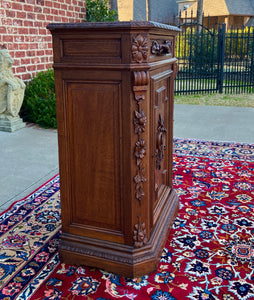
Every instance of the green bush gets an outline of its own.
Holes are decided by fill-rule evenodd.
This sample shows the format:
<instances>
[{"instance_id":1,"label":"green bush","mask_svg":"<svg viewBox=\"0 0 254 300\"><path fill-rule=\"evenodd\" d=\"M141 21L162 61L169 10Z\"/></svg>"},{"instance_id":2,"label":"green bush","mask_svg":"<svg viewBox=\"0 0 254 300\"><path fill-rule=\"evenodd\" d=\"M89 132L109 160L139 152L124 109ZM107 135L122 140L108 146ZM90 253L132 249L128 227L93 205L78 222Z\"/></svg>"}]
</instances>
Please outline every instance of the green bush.
<instances>
[{"instance_id":1,"label":"green bush","mask_svg":"<svg viewBox=\"0 0 254 300\"><path fill-rule=\"evenodd\" d=\"M25 121L35 123L45 128L57 128L56 117L56 107L55 88L54 73L53 69L50 69L45 72L41 71L27 83L24 99L21 111L21 114L24 120Z\"/></svg>"},{"instance_id":2,"label":"green bush","mask_svg":"<svg viewBox=\"0 0 254 300\"><path fill-rule=\"evenodd\" d=\"M108 0L86 0L86 21L89 22L106 22L117 21L118 17L118 13L114 10L110 10L109 7Z\"/></svg>"}]
</instances>

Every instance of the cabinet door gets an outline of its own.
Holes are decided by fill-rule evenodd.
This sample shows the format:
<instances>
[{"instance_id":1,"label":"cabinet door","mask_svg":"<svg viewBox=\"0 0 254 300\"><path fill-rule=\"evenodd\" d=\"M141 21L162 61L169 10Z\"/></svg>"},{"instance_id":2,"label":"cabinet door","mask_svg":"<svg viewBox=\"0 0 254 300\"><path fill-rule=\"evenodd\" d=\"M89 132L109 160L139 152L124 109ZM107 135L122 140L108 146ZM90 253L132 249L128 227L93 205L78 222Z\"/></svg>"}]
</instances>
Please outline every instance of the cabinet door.
<instances>
[{"instance_id":1,"label":"cabinet door","mask_svg":"<svg viewBox=\"0 0 254 300\"><path fill-rule=\"evenodd\" d=\"M171 152L172 142L172 126L173 122L172 118L173 114L171 110L171 93L170 89L171 83L171 78L172 70L167 70L165 71L151 76L151 103L152 101L151 110L151 150L153 154L153 165L151 166L152 170L151 188L152 188L151 194L154 195L152 204L153 212L153 220L152 224L155 224L172 188L171 183L171 177L170 173L172 172Z\"/></svg>"}]
</instances>

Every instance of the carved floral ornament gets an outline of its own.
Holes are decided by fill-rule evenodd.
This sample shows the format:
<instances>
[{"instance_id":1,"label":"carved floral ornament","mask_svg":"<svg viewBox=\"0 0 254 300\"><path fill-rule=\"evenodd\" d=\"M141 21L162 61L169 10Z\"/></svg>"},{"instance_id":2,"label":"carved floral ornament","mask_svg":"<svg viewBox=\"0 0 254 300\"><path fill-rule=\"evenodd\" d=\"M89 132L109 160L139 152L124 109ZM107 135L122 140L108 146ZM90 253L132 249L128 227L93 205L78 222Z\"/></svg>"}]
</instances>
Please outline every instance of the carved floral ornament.
<instances>
[{"instance_id":1,"label":"carved floral ornament","mask_svg":"<svg viewBox=\"0 0 254 300\"><path fill-rule=\"evenodd\" d=\"M139 34L135 37L133 37L132 46L132 54L133 60L137 62L138 63L146 62L147 61L148 51L148 39L140 34Z\"/></svg>"},{"instance_id":2,"label":"carved floral ornament","mask_svg":"<svg viewBox=\"0 0 254 300\"><path fill-rule=\"evenodd\" d=\"M145 222L141 222L141 219L139 215L138 220L138 224L135 224L134 227L133 237L134 243L134 247L136 248L140 248L146 244L147 244L147 234L146 229Z\"/></svg>"},{"instance_id":3,"label":"carved floral ornament","mask_svg":"<svg viewBox=\"0 0 254 300\"><path fill-rule=\"evenodd\" d=\"M155 39L152 43L151 49L151 53L160 56L158 55L172 54L173 41L167 41L166 40L162 42L159 42L156 40Z\"/></svg>"}]
</instances>

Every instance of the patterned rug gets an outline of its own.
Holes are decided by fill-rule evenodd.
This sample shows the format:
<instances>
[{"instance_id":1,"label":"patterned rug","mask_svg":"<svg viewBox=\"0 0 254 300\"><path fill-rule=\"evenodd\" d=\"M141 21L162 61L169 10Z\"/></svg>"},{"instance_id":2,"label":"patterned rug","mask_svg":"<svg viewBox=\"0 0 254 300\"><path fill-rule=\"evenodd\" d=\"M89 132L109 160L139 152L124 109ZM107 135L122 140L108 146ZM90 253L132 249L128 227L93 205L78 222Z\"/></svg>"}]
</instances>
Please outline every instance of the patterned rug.
<instances>
[{"instance_id":1,"label":"patterned rug","mask_svg":"<svg viewBox=\"0 0 254 300\"><path fill-rule=\"evenodd\" d=\"M26 198L15 203L0 216L0 287L0 299L35 299L64 299L68 300L85 299L107 300L112 299L136 299L169 300L174 299L213 300L254 299L254 156L254 145L210 142L176 139L174 143L174 186L180 198L180 211L171 231L161 257L161 261L156 272L136 279L120 277L102 270L81 266L74 266L59 263L57 251L60 231L60 210L59 177L55 177Z\"/></svg>"}]
</instances>

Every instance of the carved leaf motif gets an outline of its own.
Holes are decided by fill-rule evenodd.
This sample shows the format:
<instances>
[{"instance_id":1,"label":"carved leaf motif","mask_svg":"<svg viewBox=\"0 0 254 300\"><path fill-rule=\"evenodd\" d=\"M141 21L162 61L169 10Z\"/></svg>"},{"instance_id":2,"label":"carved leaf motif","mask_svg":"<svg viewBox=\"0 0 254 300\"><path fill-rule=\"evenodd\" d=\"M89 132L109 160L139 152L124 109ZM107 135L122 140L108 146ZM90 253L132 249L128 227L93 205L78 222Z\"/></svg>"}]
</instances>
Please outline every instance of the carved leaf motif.
<instances>
[{"instance_id":1,"label":"carved leaf motif","mask_svg":"<svg viewBox=\"0 0 254 300\"><path fill-rule=\"evenodd\" d=\"M143 63L142 62L147 60L148 48L148 42L146 37L144 37L140 34L133 38L132 47L132 56L135 61L139 63Z\"/></svg>"},{"instance_id":2,"label":"carved leaf motif","mask_svg":"<svg viewBox=\"0 0 254 300\"><path fill-rule=\"evenodd\" d=\"M133 234L134 246L135 248L139 248L143 246L147 243L147 236L145 222L141 223L140 218L139 219L139 223L134 225L134 230Z\"/></svg>"},{"instance_id":3,"label":"carved leaf motif","mask_svg":"<svg viewBox=\"0 0 254 300\"><path fill-rule=\"evenodd\" d=\"M137 141L135 145L136 146L135 149L135 157L138 159L143 159L146 153L145 139L144 141L144 139L141 139L137 140Z\"/></svg>"}]
</instances>

